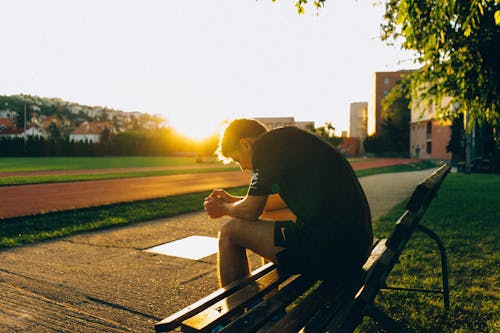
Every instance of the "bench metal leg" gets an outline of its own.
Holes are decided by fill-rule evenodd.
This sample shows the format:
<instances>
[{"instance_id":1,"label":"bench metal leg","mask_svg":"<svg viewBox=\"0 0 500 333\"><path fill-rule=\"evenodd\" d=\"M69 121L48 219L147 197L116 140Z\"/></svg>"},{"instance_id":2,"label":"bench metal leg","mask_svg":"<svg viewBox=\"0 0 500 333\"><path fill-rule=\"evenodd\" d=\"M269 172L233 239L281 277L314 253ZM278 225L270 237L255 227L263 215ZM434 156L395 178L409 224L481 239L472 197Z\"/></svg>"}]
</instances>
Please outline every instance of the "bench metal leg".
<instances>
[{"instance_id":1,"label":"bench metal leg","mask_svg":"<svg viewBox=\"0 0 500 333\"><path fill-rule=\"evenodd\" d=\"M436 233L429 229L421 225L418 225L418 230L424 233L430 237L436 242L440 252L441 261L442 281L442 285L443 287L442 292L444 300L444 306L446 311L449 311L450 307L450 294L448 278L448 267L447 258L444 245Z\"/></svg>"},{"instance_id":2,"label":"bench metal leg","mask_svg":"<svg viewBox=\"0 0 500 333\"><path fill-rule=\"evenodd\" d=\"M447 258L444 246L442 242L438 236L431 230L421 225L417 225L417 230L421 231L427 235L435 241L439 249L441 261L442 286L441 290L415 288L397 287L392 287L386 285L380 289L389 290L415 292L438 293L443 295L444 307L447 312L449 311L450 307L450 295L448 273L448 269Z\"/></svg>"},{"instance_id":3,"label":"bench metal leg","mask_svg":"<svg viewBox=\"0 0 500 333\"><path fill-rule=\"evenodd\" d=\"M370 305L366 310L366 315L367 315L381 324L383 327L391 332L396 333L406 333L406 332L400 324L399 324L393 319L377 308L373 305Z\"/></svg>"}]
</instances>

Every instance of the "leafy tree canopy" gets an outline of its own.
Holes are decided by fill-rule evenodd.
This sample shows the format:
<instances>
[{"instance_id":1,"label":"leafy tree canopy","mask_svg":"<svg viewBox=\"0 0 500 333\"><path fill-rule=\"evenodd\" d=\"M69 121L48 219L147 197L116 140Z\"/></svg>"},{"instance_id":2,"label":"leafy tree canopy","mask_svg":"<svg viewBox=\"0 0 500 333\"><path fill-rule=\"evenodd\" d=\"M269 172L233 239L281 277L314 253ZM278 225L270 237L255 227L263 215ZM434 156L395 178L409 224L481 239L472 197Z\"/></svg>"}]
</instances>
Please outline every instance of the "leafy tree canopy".
<instances>
[{"instance_id":1,"label":"leafy tree canopy","mask_svg":"<svg viewBox=\"0 0 500 333\"><path fill-rule=\"evenodd\" d=\"M386 10L382 26L382 39L390 44L398 40L402 41L402 49L415 52L415 63L421 65L420 69L406 75L403 89L396 90L388 98L390 102L400 98L402 91L415 102L423 102L436 104L438 117L447 118L455 118L467 111L469 129L475 124L487 123L497 127L500 123L499 98L500 74L500 42L499 38L500 16L500 0L386 0L385 5ZM318 9L324 6L325 0L316 1L298 0L295 5L299 14L304 14L306 4L312 4Z\"/></svg>"},{"instance_id":2,"label":"leafy tree canopy","mask_svg":"<svg viewBox=\"0 0 500 333\"><path fill-rule=\"evenodd\" d=\"M295 6L299 15L303 15L305 12L305 8L308 3L312 3L314 7L318 10L319 8L323 7L326 0L316 0L312 1L304 0L297 0L295 4ZM274 2L276 2L276 0L271 0Z\"/></svg>"},{"instance_id":3,"label":"leafy tree canopy","mask_svg":"<svg viewBox=\"0 0 500 333\"><path fill-rule=\"evenodd\" d=\"M402 48L416 53L415 62L421 65L420 69L409 73L404 79L405 89L414 102L424 101L436 104L438 116L445 118L454 118L467 111L469 128L485 122L497 127L500 119L499 100L500 72L500 42L499 38L500 18L500 0L387 0L384 19L382 39L390 44L397 40L402 40Z\"/></svg>"}]
</instances>

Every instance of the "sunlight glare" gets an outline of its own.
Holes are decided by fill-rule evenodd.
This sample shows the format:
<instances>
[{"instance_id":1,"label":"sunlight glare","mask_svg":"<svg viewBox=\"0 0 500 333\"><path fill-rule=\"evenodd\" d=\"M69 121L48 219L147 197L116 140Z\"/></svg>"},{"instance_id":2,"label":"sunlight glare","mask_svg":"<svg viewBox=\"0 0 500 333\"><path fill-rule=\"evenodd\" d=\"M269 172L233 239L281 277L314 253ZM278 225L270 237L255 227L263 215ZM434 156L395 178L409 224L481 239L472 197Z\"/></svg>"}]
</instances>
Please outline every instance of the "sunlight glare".
<instances>
[{"instance_id":1,"label":"sunlight glare","mask_svg":"<svg viewBox=\"0 0 500 333\"><path fill-rule=\"evenodd\" d=\"M214 135L218 134L220 127L217 121L208 121L204 119L173 119L170 123L173 129L174 129L182 135L194 140L201 140L206 139Z\"/></svg>"}]
</instances>

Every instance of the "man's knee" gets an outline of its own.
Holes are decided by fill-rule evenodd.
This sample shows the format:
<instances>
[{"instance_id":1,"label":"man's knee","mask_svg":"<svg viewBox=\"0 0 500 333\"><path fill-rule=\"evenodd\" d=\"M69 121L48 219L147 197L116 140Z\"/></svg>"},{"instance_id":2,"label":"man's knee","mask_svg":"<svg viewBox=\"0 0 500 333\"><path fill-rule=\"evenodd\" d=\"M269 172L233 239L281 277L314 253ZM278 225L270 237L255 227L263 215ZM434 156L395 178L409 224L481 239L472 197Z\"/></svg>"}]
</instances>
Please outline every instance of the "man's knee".
<instances>
[{"instance_id":1,"label":"man's knee","mask_svg":"<svg viewBox=\"0 0 500 333\"><path fill-rule=\"evenodd\" d=\"M219 247L225 247L238 245L236 240L240 231L240 220L233 218L225 223L222 227L219 234Z\"/></svg>"}]
</instances>

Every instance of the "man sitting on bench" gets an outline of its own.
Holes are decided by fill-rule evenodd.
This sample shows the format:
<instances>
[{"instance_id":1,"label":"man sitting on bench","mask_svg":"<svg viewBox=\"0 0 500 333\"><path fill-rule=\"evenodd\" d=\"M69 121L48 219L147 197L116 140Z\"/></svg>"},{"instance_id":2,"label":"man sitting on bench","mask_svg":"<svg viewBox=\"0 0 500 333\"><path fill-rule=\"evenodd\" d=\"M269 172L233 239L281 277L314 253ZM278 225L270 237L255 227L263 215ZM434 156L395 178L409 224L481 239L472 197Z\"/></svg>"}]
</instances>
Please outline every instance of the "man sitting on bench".
<instances>
[{"instance_id":1,"label":"man sitting on bench","mask_svg":"<svg viewBox=\"0 0 500 333\"><path fill-rule=\"evenodd\" d=\"M219 157L225 161L233 161L239 164L242 170L252 170L252 176L247 195L243 197L232 196L222 189L216 189L205 199L204 208L211 219L226 216L233 217L222 227L219 237L219 279L221 287L243 277L249 273L249 267L246 248L275 263L286 273L305 273L321 279L334 278L338 279L347 278L358 272L370 253L373 239L369 207L363 190L349 162L331 145L310 132L289 126L268 131L264 125L253 119L237 119L230 123L221 136L218 149ZM288 207L296 217L296 221L274 221L259 219L271 194L278 194L283 199L282 208Z\"/></svg>"}]
</instances>

